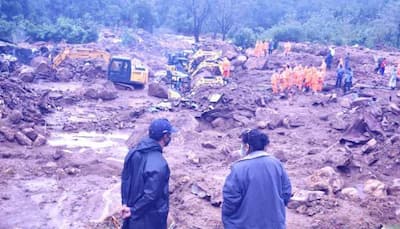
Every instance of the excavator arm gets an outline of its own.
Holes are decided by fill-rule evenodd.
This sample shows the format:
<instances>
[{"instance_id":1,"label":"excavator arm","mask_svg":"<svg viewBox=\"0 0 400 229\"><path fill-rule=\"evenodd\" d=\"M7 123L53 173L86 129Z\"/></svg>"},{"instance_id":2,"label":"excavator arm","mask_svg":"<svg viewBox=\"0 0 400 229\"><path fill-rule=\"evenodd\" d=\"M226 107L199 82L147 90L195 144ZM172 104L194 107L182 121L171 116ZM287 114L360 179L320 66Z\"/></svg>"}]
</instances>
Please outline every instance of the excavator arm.
<instances>
[{"instance_id":1,"label":"excavator arm","mask_svg":"<svg viewBox=\"0 0 400 229\"><path fill-rule=\"evenodd\" d=\"M88 60L95 59L102 59L108 64L111 58L111 56L108 52L95 50L86 48L66 48L53 59L53 67L55 68L59 66L64 60L68 58L73 59L84 59Z\"/></svg>"}]
</instances>

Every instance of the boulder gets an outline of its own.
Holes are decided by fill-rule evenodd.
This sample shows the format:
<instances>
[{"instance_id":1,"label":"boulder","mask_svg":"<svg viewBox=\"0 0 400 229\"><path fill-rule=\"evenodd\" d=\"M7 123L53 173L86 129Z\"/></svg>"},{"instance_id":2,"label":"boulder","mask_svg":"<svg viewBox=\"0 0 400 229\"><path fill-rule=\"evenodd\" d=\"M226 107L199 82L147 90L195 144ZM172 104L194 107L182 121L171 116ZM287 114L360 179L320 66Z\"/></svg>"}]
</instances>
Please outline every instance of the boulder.
<instances>
[{"instance_id":1,"label":"boulder","mask_svg":"<svg viewBox=\"0 0 400 229\"><path fill-rule=\"evenodd\" d=\"M11 110L13 111L9 114L8 119L11 123L16 124L20 123L23 117L22 112L18 110Z\"/></svg>"},{"instance_id":2,"label":"boulder","mask_svg":"<svg viewBox=\"0 0 400 229\"><path fill-rule=\"evenodd\" d=\"M352 160L352 156L351 152L347 152L344 148L339 148L336 152L331 154L327 161L331 163L338 169L341 171L346 171L345 167L346 168L347 167L351 164Z\"/></svg>"},{"instance_id":3,"label":"boulder","mask_svg":"<svg viewBox=\"0 0 400 229\"><path fill-rule=\"evenodd\" d=\"M259 129L263 129L267 128L267 122L263 121L259 121L258 123L257 121L257 126Z\"/></svg>"},{"instance_id":4,"label":"boulder","mask_svg":"<svg viewBox=\"0 0 400 229\"><path fill-rule=\"evenodd\" d=\"M151 96L158 97L156 98L168 99L168 88L160 84L156 83L150 83L148 87L148 95Z\"/></svg>"},{"instance_id":5,"label":"boulder","mask_svg":"<svg viewBox=\"0 0 400 229\"><path fill-rule=\"evenodd\" d=\"M364 185L364 189L363 189L365 193L372 195L376 197L382 198L386 196L386 187L384 183L378 180L374 179L370 179L366 181Z\"/></svg>"},{"instance_id":6,"label":"boulder","mask_svg":"<svg viewBox=\"0 0 400 229\"><path fill-rule=\"evenodd\" d=\"M10 128L5 126L1 126L0 129L0 133L3 134L8 141L12 141L14 140L15 132L14 130Z\"/></svg>"},{"instance_id":7,"label":"boulder","mask_svg":"<svg viewBox=\"0 0 400 229\"><path fill-rule=\"evenodd\" d=\"M400 178L397 178L393 180L391 184L388 188L388 194L398 196L400 196Z\"/></svg>"},{"instance_id":8,"label":"boulder","mask_svg":"<svg viewBox=\"0 0 400 229\"><path fill-rule=\"evenodd\" d=\"M113 84L109 83L106 83L102 84L96 84L86 89L87 90L83 93L86 98L93 99L112 100L118 97L118 93Z\"/></svg>"},{"instance_id":9,"label":"boulder","mask_svg":"<svg viewBox=\"0 0 400 229\"><path fill-rule=\"evenodd\" d=\"M302 190L298 190L293 193L293 194L288 205L288 208L291 209L295 209L299 207L300 205L307 204L307 202L311 202L317 200L319 200L323 198L325 194L323 191L316 191Z\"/></svg>"},{"instance_id":10,"label":"boulder","mask_svg":"<svg viewBox=\"0 0 400 229\"><path fill-rule=\"evenodd\" d=\"M211 142L203 142L202 144L201 142L201 146L206 149L216 149L217 147Z\"/></svg>"},{"instance_id":11,"label":"boulder","mask_svg":"<svg viewBox=\"0 0 400 229\"><path fill-rule=\"evenodd\" d=\"M32 141L31 139L21 132L19 131L15 134L15 138L20 145L27 146L31 146L33 142Z\"/></svg>"},{"instance_id":12,"label":"boulder","mask_svg":"<svg viewBox=\"0 0 400 229\"><path fill-rule=\"evenodd\" d=\"M34 144L32 145L36 147L41 146L46 144L47 140L43 135L40 134L39 133L33 143Z\"/></svg>"},{"instance_id":13,"label":"boulder","mask_svg":"<svg viewBox=\"0 0 400 229\"><path fill-rule=\"evenodd\" d=\"M72 79L74 75L73 74L70 70L71 69L67 68L62 67L58 69L57 70L56 75L56 79L60 81L64 81L62 82L68 81Z\"/></svg>"},{"instance_id":14,"label":"boulder","mask_svg":"<svg viewBox=\"0 0 400 229\"><path fill-rule=\"evenodd\" d=\"M353 187L346 187L341 190L341 194L347 199L354 200L359 200L360 198L359 193L357 189Z\"/></svg>"},{"instance_id":15,"label":"boulder","mask_svg":"<svg viewBox=\"0 0 400 229\"><path fill-rule=\"evenodd\" d=\"M34 129L30 127L26 127L28 128L24 128L21 130L22 132L23 133L33 141L37 138L38 135Z\"/></svg>"},{"instance_id":16,"label":"boulder","mask_svg":"<svg viewBox=\"0 0 400 229\"><path fill-rule=\"evenodd\" d=\"M64 156L64 151L60 150L56 150L52 156L55 161L59 160L60 159Z\"/></svg>"},{"instance_id":17,"label":"boulder","mask_svg":"<svg viewBox=\"0 0 400 229\"><path fill-rule=\"evenodd\" d=\"M262 58L250 57L246 62L244 65L245 69L250 70L263 70L266 63L266 59Z\"/></svg>"},{"instance_id":18,"label":"boulder","mask_svg":"<svg viewBox=\"0 0 400 229\"><path fill-rule=\"evenodd\" d=\"M19 77L22 81L27 82L33 82L35 77L34 75L35 69L33 67L23 65L20 70Z\"/></svg>"},{"instance_id":19,"label":"boulder","mask_svg":"<svg viewBox=\"0 0 400 229\"><path fill-rule=\"evenodd\" d=\"M237 56L234 60L231 61L231 65L235 67L243 66L246 61L247 61L247 57L243 55L241 55Z\"/></svg>"},{"instance_id":20,"label":"boulder","mask_svg":"<svg viewBox=\"0 0 400 229\"><path fill-rule=\"evenodd\" d=\"M377 145L377 143L376 139L372 138L374 139L369 140L366 145L365 144L362 148L362 152L363 154L367 154L371 152L376 149Z\"/></svg>"},{"instance_id":21,"label":"boulder","mask_svg":"<svg viewBox=\"0 0 400 229\"><path fill-rule=\"evenodd\" d=\"M327 166L316 171L310 176L308 177L307 182L307 187L311 189L312 190L319 191L323 191L327 193L327 194L331 193L335 193L341 190L342 189L344 184L342 179L340 177L335 171L332 167Z\"/></svg>"},{"instance_id":22,"label":"boulder","mask_svg":"<svg viewBox=\"0 0 400 229\"><path fill-rule=\"evenodd\" d=\"M337 119L330 121L330 126L334 129L338 130L339 131L344 131L347 127L348 129L348 124L342 120L338 119Z\"/></svg>"}]
</instances>

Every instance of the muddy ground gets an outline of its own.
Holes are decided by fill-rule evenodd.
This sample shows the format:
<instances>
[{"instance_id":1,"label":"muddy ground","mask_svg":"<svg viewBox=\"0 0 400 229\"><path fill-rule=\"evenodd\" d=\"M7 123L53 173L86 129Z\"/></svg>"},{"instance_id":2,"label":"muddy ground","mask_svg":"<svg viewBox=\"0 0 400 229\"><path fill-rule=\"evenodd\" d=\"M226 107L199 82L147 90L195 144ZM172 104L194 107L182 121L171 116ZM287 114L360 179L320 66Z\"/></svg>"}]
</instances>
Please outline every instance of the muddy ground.
<instances>
[{"instance_id":1,"label":"muddy ground","mask_svg":"<svg viewBox=\"0 0 400 229\"><path fill-rule=\"evenodd\" d=\"M345 95L333 87L335 82L334 70L328 72L323 93L295 91L290 95L273 95L270 86L270 77L274 70L290 65L318 66L328 47L315 44L296 44L292 53L286 58L279 49L271 56L259 58L249 57L246 63L235 64L231 82L222 88L203 88L169 108L165 108L165 100L147 95L147 87L142 90L128 90L114 86L105 80L105 72L95 66L73 61L62 66L63 71L55 72L42 66L27 80L18 72L2 75L0 82L0 175L0 228L113 228L112 215L118 219L117 212L120 206L120 176L124 157L129 147L145 135L149 124L155 117L167 117L179 130L164 152L171 169L170 192L170 220L176 228L222 228L220 217L221 191L230 164L238 159L239 135L245 128L260 128L269 135L271 143L267 150L283 161L291 179L295 195L287 210L287 228L389 228L400 224L400 92L387 89L388 74L384 78L374 73L374 56L385 56L393 64L400 60L400 52L371 50L357 47L337 47L335 61L349 52L351 56L351 65L355 70L355 81L351 93ZM115 53L125 53L141 60L151 68L153 73L163 69L166 52L191 47L191 38L169 35L155 36L139 32L144 41L132 47L122 47L113 37L101 40L90 47L107 47ZM223 49L226 55L230 55L233 63L240 54L236 48L222 42L206 39L204 43L206 47ZM209 103L208 96L216 92L224 94L218 103Z\"/></svg>"}]
</instances>

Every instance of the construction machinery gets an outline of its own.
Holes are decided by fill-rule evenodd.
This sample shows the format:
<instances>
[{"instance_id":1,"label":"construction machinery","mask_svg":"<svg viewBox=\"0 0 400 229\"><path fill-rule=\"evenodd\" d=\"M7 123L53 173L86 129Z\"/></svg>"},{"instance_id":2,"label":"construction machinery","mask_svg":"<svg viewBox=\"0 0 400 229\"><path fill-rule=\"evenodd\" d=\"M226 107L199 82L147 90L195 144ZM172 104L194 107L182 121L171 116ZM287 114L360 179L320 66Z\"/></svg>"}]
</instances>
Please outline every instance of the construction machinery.
<instances>
[{"instance_id":1,"label":"construction machinery","mask_svg":"<svg viewBox=\"0 0 400 229\"><path fill-rule=\"evenodd\" d=\"M108 52L104 51L95 50L88 48L70 48L66 48L56 56L52 60L54 68L57 68L62 62L68 58L73 59L81 59L89 61L89 60L100 59L104 61L108 65L107 72L108 81L109 80L119 85L129 87L139 88L143 88L148 81L148 77L149 73L147 68L138 61L131 60L129 57L115 56L111 56Z\"/></svg>"},{"instance_id":2,"label":"construction machinery","mask_svg":"<svg viewBox=\"0 0 400 229\"><path fill-rule=\"evenodd\" d=\"M168 60L166 82L168 84L174 89L182 93L186 93L203 86L220 86L224 85L224 80L222 74L222 51L207 51L199 49L191 55L189 51L182 51L168 54Z\"/></svg>"},{"instance_id":3,"label":"construction machinery","mask_svg":"<svg viewBox=\"0 0 400 229\"><path fill-rule=\"evenodd\" d=\"M220 86L224 85L224 80L222 75L223 71L222 66L222 51L210 51L198 50L192 57L189 63L189 73L191 77L191 84L192 90L199 87L208 85L209 86Z\"/></svg>"}]
</instances>

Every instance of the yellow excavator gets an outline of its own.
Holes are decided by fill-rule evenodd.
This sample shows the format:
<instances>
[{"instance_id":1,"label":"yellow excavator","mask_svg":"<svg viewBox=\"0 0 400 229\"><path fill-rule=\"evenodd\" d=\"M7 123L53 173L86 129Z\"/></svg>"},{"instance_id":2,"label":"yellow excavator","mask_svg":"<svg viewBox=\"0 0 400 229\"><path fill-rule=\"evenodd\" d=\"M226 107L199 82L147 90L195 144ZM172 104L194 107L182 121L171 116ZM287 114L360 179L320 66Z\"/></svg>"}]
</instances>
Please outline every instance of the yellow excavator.
<instances>
[{"instance_id":1,"label":"yellow excavator","mask_svg":"<svg viewBox=\"0 0 400 229\"><path fill-rule=\"evenodd\" d=\"M105 61L108 65L107 74L108 80L120 85L130 87L139 88L143 88L148 82L149 73L147 68L137 61L132 60L128 57L116 56L111 56L108 52L104 51L95 50L87 48L73 48L67 47L61 52L53 58L53 67L56 68L67 58L74 59L82 59L86 60L101 59Z\"/></svg>"},{"instance_id":2,"label":"yellow excavator","mask_svg":"<svg viewBox=\"0 0 400 229\"><path fill-rule=\"evenodd\" d=\"M219 86L224 85L224 82L222 74L223 71L222 66L222 51L209 51L199 50L191 57L191 61L189 63L189 73L191 77L192 89L207 85L212 86ZM205 72L205 74L201 73Z\"/></svg>"}]
</instances>

